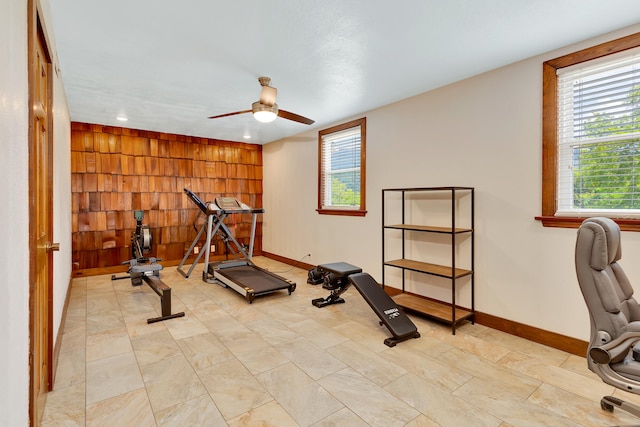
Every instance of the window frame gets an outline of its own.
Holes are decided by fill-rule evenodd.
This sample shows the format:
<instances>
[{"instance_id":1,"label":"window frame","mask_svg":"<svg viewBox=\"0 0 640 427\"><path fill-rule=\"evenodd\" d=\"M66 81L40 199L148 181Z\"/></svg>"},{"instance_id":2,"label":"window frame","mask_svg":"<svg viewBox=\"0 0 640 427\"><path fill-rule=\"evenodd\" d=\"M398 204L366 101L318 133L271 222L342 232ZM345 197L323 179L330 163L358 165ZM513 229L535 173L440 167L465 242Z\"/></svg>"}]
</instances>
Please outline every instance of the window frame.
<instances>
[{"instance_id":1,"label":"window frame","mask_svg":"<svg viewBox=\"0 0 640 427\"><path fill-rule=\"evenodd\" d=\"M322 130L318 131L318 178L317 199L318 203L316 211L320 214L329 215L354 216L365 216L367 212L366 207L366 117L358 119ZM360 125L360 206L356 209L344 209L323 207L323 196L322 191L323 169L322 164L323 136L343 131Z\"/></svg>"},{"instance_id":2,"label":"window frame","mask_svg":"<svg viewBox=\"0 0 640 427\"><path fill-rule=\"evenodd\" d=\"M557 183L558 175L557 171L558 157L558 107L557 103L558 89L557 70L563 68L632 49L640 46L640 32L617 39L543 62L542 133L542 213L534 219L540 220L544 227L577 228L586 217L570 216L556 216L557 204ZM640 219L618 218L611 218L619 224L622 230L631 231L640 231Z\"/></svg>"}]
</instances>

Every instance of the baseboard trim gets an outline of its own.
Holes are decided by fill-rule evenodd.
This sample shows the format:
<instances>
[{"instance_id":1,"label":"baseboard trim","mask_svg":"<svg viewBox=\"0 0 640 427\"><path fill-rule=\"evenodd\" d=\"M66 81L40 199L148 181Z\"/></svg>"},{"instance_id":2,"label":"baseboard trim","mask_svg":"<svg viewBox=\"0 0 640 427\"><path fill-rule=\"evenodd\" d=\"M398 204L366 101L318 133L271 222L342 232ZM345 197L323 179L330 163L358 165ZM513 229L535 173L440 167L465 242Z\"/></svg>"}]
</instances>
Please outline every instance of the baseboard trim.
<instances>
[{"instance_id":1,"label":"baseboard trim","mask_svg":"<svg viewBox=\"0 0 640 427\"><path fill-rule=\"evenodd\" d=\"M74 278L70 277L64 302L63 307L60 323L53 350L52 357L51 365L52 373L52 382L50 385L50 390L53 390L54 388L59 357L61 346L67 314L70 298L73 279Z\"/></svg>"},{"instance_id":2,"label":"baseboard trim","mask_svg":"<svg viewBox=\"0 0 640 427\"><path fill-rule=\"evenodd\" d=\"M301 261L288 258L268 252L262 251L262 256L296 267L308 270L316 267L316 265L309 264Z\"/></svg>"},{"instance_id":3,"label":"baseboard trim","mask_svg":"<svg viewBox=\"0 0 640 427\"><path fill-rule=\"evenodd\" d=\"M588 345L588 342L546 330L488 314L476 311L475 319L477 323L491 328L541 344L579 356L586 357Z\"/></svg>"}]
</instances>

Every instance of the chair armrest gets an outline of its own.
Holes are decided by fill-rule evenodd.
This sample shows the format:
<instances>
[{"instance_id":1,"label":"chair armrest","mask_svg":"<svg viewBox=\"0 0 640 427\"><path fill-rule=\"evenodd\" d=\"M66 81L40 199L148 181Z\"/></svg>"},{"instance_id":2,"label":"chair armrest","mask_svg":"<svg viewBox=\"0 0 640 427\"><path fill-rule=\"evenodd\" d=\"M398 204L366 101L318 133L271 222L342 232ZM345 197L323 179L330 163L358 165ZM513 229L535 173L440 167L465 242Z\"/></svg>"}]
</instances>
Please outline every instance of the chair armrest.
<instances>
[{"instance_id":1,"label":"chair armrest","mask_svg":"<svg viewBox=\"0 0 640 427\"><path fill-rule=\"evenodd\" d=\"M609 342L599 346L592 347L589 351L589 355L596 364L608 364L612 361L628 351L636 342L640 341L640 331L630 331L623 334L617 338Z\"/></svg>"}]
</instances>

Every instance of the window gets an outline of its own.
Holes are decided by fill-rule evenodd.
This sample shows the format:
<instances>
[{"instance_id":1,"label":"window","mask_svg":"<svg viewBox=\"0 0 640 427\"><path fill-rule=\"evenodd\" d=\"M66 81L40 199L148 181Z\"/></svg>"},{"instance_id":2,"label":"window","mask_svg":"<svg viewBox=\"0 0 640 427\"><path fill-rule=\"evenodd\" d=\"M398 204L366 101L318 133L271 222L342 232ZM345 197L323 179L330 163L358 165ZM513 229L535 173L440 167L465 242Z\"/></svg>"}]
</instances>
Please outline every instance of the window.
<instances>
[{"instance_id":1,"label":"window","mask_svg":"<svg viewBox=\"0 0 640 427\"><path fill-rule=\"evenodd\" d=\"M542 216L538 217L545 226L577 227L585 217L598 215L614 217L624 230L640 230L640 50L634 48L640 46L640 33L545 62L543 66L543 151Z\"/></svg>"},{"instance_id":2,"label":"window","mask_svg":"<svg viewBox=\"0 0 640 427\"><path fill-rule=\"evenodd\" d=\"M318 141L319 157L318 207L317 211L322 214L361 216L366 215L365 200L365 164L366 118L363 118L320 131Z\"/></svg>"},{"instance_id":3,"label":"window","mask_svg":"<svg viewBox=\"0 0 640 427\"><path fill-rule=\"evenodd\" d=\"M605 215L617 217L638 217L640 213L640 130L640 56L624 52L602 63L593 64L589 62L574 68L558 69L558 197L556 215L577 216Z\"/></svg>"}]
</instances>

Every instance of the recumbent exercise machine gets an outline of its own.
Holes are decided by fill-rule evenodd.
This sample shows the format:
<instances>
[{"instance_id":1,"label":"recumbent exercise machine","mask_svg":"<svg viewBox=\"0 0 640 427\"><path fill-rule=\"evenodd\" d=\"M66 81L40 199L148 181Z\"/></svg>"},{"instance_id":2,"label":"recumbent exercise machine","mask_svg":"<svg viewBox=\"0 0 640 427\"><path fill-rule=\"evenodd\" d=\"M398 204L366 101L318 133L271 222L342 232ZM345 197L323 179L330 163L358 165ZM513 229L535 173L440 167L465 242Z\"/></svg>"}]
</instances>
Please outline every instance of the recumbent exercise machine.
<instances>
[{"instance_id":1,"label":"recumbent exercise machine","mask_svg":"<svg viewBox=\"0 0 640 427\"><path fill-rule=\"evenodd\" d=\"M157 263L162 260L154 257L144 257L151 250L152 236L148 225L143 225L144 211L140 210L136 210L133 215L136 220L136 227L131 236L131 242L132 258L122 263L124 265L129 264L128 275L120 277L112 275L111 280L131 279L132 286L141 286L144 281L160 297L161 303L161 317L147 319L147 323L151 323L184 316L184 312L171 314L171 288L164 283L160 278L160 272L163 268L161 264Z\"/></svg>"}]
</instances>

